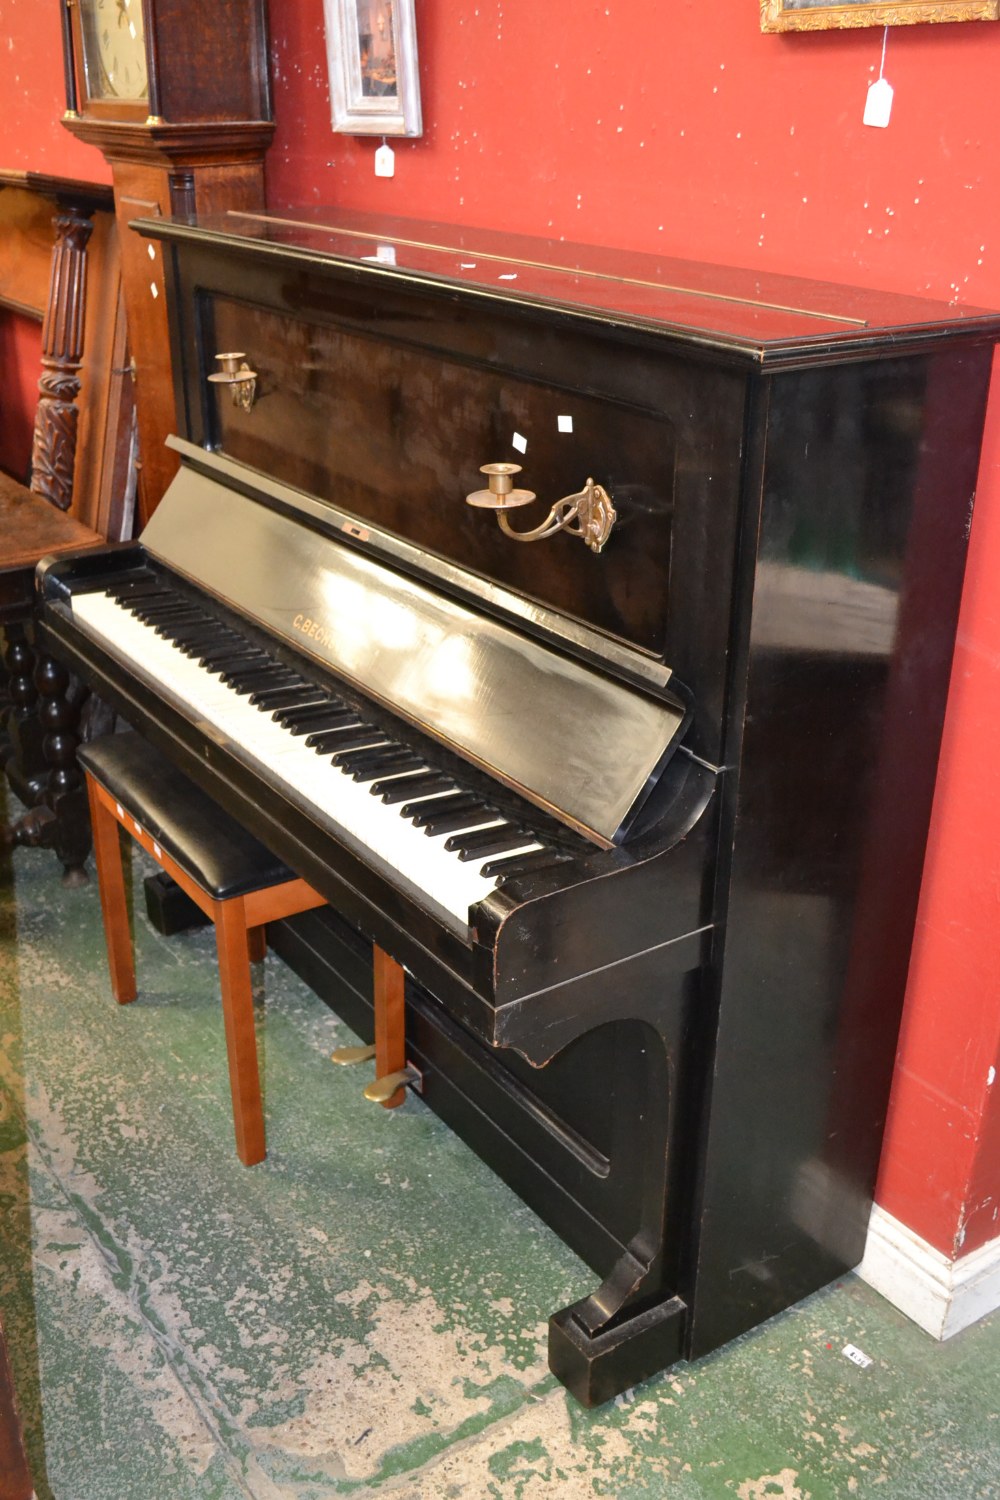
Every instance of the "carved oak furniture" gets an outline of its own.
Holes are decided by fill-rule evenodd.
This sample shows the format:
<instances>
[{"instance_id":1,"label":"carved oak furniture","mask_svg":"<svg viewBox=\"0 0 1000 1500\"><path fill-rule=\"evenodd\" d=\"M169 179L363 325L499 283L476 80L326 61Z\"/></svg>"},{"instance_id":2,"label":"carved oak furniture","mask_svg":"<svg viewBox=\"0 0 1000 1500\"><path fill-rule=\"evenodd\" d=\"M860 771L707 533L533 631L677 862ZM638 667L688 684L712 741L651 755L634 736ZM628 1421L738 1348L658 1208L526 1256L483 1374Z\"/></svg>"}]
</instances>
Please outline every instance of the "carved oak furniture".
<instances>
[{"instance_id":1,"label":"carved oak furniture","mask_svg":"<svg viewBox=\"0 0 1000 1500\"><path fill-rule=\"evenodd\" d=\"M173 354L168 331L163 268L157 249L132 232L128 225L135 217L260 208L264 202L264 157L273 136L266 0L228 0L207 4L200 0L62 0L67 106L62 123L76 136L101 150L111 167L122 252L122 275L135 374L141 466L137 513L146 522L176 470L176 459L164 440L173 429Z\"/></svg>"},{"instance_id":2,"label":"carved oak furniture","mask_svg":"<svg viewBox=\"0 0 1000 1500\"><path fill-rule=\"evenodd\" d=\"M70 879L80 879L89 844L85 802L74 759L77 711L66 695L68 678L63 666L48 658L36 660L30 637L34 567L42 556L103 543L107 537L75 515L74 488L88 280L88 247L96 215L111 208L111 191L101 186L29 173L2 173L0 189L15 194L20 205L41 199L53 228L42 332L42 371L34 427L30 490L0 474L0 620L6 639L5 662L9 705L2 744L3 767L10 783L30 812L6 835L10 842L55 846ZM30 223L23 243L13 236L11 278L16 286L32 286ZM35 311L30 302L8 303L29 316Z\"/></svg>"},{"instance_id":3,"label":"carved oak furniture","mask_svg":"<svg viewBox=\"0 0 1000 1500\"><path fill-rule=\"evenodd\" d=\"M680 1358L698 1358L857 1264L864 1249L921 874L998 315L790 278L375 217L311 214L144 223L174 265L171 310L178 362L179 474L136 547L51 565L43 577L43 640L109 696L126 718L330 902L275 928L270 941L362 1035L372 1035L372 948L406 968L407 1061L426 1098L593 1267L600 1283L550 1319L550 1366L583 1402L599 1402ZM493 476L485 504L505 519L513 463L539 498L504 528L465 501Z\"/></svg>"}]
</instances>

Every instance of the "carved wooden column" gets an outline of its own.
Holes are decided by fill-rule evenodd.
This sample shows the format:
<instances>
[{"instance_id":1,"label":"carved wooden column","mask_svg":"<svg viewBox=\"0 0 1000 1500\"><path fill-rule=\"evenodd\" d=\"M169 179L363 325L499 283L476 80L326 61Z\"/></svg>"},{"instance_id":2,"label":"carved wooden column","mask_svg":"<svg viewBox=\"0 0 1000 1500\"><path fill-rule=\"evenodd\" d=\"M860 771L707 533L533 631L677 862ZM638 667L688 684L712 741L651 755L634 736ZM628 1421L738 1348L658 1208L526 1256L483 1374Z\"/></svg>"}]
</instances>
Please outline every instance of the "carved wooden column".
<instances>
[{"instance_id":1,"label":"carved wooden column","mask_svg":"<svg viewBox=\"0 0 1000 1500\"><path fill-rule=\"evenodd\" d=\"M32 457L31 490L66 512L72 503L77 430L79 412L75 401L80 391L86 299L87 247L92 231L92 210L66 203L55 217L56 240L53 248L49 297L43 327L42 375L39 382L40 398L36 413Z\"/></svg>"}]
</instances>

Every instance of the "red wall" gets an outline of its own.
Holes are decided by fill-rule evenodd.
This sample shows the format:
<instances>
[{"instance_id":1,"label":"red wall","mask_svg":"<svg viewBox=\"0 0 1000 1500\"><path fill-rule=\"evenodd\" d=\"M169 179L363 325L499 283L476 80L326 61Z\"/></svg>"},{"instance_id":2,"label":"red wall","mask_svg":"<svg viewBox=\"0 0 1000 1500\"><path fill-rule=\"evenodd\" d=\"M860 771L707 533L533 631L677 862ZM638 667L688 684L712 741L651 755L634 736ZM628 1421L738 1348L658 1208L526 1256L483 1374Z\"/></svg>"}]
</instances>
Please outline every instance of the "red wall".
<instances>
[{"instance_id":1,"label":"red wall","mask_svg":"<svg viewBox=\"0 0 1000 1500\"><path fill-rule=\"evenodd\" d=\"M0 369L3 373L0 385L0 468L22 481L27 477L30 463L35 408L38 396L38 382L41 371L41 325L25 316L0 308Z\"/></svg>"},{"instance_id":2,"label":"red wall","mask_svg":"<svg viewBox=\"0 0 1000 1500\"><path fill-rule=\"evenodd\" d=\"M676 0L659 8L619 0L417 1L425 136L396 144L396 178L374 179L374 143L330 133L321 0L271 0L277 137L268 162L269 198L273 208L327 202L810 274L1000 306L1000 154L995 147L1000 25L895 28L889 35L885 72L897 91L888 130L862 126L865 91L880 66L882 30L777 37L759 34L757 0ZM1000 1038L1000 800L993 789L1000 760L1000 602L1000 399L996 400L988 434L932 836L880 1190L882 1204L943 1251L969 1250L1000 1233L1000 1089L988 1081ZM0 123L0 164L107 178L104 163L55 124L61 101L57 6L0 2Z\"/></svg>"}]
</instances>

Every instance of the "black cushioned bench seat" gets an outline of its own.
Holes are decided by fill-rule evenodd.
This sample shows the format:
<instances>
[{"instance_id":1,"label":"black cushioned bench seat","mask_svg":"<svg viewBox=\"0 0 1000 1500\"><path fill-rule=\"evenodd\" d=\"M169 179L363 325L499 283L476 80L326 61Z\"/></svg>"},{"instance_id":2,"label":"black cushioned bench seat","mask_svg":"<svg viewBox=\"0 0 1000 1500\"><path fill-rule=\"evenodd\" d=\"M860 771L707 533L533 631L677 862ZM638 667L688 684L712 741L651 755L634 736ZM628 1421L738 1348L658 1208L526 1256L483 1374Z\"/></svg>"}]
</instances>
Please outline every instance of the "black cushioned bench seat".
<instances>
[{"instance_id":1,"label":"black cushioned bench seat","mask_svg":"<svg viewBox=\"0 0 1000 1500\"><path fill-rule=\"evenodd\" d=\"M137 733L112 734L79 749L79 764L124 808L196 884L217 900L227 900L294 879L294 872Z\"/></svg>"}]
</instances>

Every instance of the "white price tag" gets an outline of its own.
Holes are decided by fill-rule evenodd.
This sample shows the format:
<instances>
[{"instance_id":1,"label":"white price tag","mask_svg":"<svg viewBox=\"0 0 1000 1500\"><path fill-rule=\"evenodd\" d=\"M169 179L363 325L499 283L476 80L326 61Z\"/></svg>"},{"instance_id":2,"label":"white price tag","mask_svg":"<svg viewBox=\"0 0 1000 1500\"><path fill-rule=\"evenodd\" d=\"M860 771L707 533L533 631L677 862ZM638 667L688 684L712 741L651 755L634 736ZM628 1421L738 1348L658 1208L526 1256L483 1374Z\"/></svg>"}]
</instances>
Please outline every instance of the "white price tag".
<instances>
[{"instance_id":1,"label":"white price tag","mask_svg":"<svg viewBox=\"0 0 1000 1500\"><path fill-rule=\"evenodd\" d=\"M841 1353L861 1368L865 1369L872 1365L873 1359L858 1348L852 1344L846 1344Z\"/></svg>"},{"instance_id":2,"label":"white price tag","mask_svg":"<svg viewBox=\"0 0 1000 1500\"><path fill-rule=\"evenodd\" d=\"M526 453L527 445L527 439L521 434L515 431L512 437L512 446L523 455Z\"/></svg>"},{"instance_id":3,"label":"white price tag","mask_svg":"<svg viewBox=\"0 0 1000 1500\"><path fill-rule=\"evenodd\" d=\"M384 142L375 152L375 175L379 177L390 178L394 176L394 152L389 145Z\"/></svg>"},{"instance_id":4,"label":"white price tag","mask_svg":"<svg viewBox=\"0 0 1000 1500\"><path fill-rule=\"evenodd\" d=\"M868 89L863 117L863 123L868 126L883 128L888 127L893 101L893 88L884 77L879 77Z\"/></svg>"}]
</instances>

